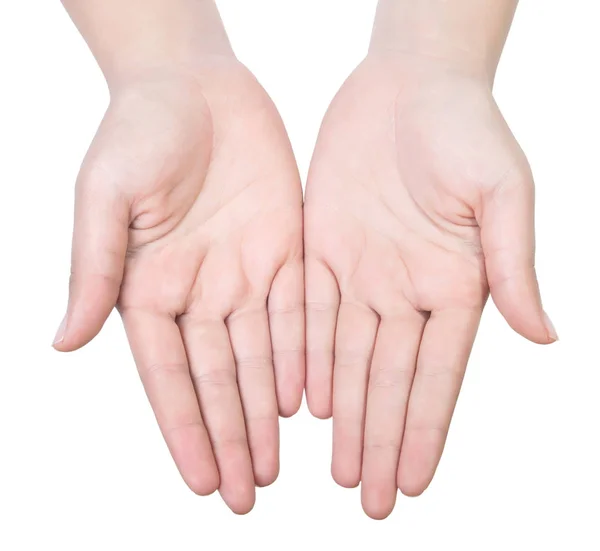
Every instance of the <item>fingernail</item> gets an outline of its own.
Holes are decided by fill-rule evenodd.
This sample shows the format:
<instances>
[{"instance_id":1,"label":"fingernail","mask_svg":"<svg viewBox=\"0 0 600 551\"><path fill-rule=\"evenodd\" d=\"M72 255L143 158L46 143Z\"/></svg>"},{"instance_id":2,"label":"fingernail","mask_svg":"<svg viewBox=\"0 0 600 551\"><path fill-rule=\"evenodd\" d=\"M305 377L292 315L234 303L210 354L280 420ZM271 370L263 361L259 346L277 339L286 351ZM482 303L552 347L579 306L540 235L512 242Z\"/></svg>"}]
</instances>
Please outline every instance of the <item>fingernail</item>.
<instances>
[{"instance_id":1,"label":"fingernail","mask_svg":"<svg viewBox=\"0 0 600 551\"><path fill-rule=\"evenodd\" d=\"M544 312L544 319L546 328L548 332L548 334L550 338L553 342L560 340L559 339L558 335L553 323L552 322L547 313Z\"/></svg>"},{"instance_id":2,"label":"fingernail","mask_svg":"<svg viewBox=\"0 0 600 551\"><path fill-rule=\"evenodd\" d=\"M67 316L65 315L62 321L61 322L56 334L53 342L53 346L55 346L61 343L64 339L66 327Z\"/></svg>"}]
</instances>

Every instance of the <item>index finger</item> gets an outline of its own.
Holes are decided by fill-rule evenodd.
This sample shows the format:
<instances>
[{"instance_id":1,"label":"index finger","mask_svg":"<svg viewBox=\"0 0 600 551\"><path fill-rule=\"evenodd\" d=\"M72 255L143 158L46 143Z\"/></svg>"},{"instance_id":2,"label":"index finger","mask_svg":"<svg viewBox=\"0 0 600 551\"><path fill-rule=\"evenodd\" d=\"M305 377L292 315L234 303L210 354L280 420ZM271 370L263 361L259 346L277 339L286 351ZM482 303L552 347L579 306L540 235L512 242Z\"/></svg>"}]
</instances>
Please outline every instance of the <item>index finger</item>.
<instances>
[{"instance_id":1,"label":"index finger","mask_svg":"<svg viewBox=\"0 0 600 551\"><path fill-rule=\"evenodd\" d=\"M468 360L476 335L481 315L481 309L470 309L465 308L433 311L425 327L419 350L416 371L411 390L398 470L398 485L404 494L414 496L421 494L431 482L441 457L464 376Z\"/></svg>"}]
</instances>

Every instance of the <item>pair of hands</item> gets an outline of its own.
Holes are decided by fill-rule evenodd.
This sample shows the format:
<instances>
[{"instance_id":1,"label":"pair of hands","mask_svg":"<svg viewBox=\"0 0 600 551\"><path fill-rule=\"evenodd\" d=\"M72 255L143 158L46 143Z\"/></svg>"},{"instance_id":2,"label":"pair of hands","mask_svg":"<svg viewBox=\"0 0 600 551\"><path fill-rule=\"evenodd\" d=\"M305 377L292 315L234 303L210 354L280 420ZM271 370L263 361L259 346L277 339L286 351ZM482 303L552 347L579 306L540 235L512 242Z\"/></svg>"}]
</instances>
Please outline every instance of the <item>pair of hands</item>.
<instances>
[{"instance_id":1,"label":"pair of hands","mask_svg":"<svg viewBox=\"0 0 600 551\"><path fill-rule=\"evenodd\" d=\"M533 184L527 162L497 108L488 83L439 62L402 55L388 57L369 55L344 85L325 118L311 166L304 209L300 179L286 132L274 105L252 75L233 56L208 57L193 74L168 66L141 72L112 90L110 106L82 167L77 184L71 286L67 313L54 343L60 351L73 351L93 339L116 304L122 317L140 375L168 447L187 485L201 496L217 491L236 514L252 510L256 487L271 484L278 476L278 416L291 416L299 409L305 387L310 411L319 418L333 417L333 478L344 487L362 483L362 505L369 516L382 519L393 510L398 488L408 495L419 495L431 481L441 454L471 348L489 290L512 328L537 343L551 343L557 336L542 309L534 268Z\"/></svg>"}]
</instances>

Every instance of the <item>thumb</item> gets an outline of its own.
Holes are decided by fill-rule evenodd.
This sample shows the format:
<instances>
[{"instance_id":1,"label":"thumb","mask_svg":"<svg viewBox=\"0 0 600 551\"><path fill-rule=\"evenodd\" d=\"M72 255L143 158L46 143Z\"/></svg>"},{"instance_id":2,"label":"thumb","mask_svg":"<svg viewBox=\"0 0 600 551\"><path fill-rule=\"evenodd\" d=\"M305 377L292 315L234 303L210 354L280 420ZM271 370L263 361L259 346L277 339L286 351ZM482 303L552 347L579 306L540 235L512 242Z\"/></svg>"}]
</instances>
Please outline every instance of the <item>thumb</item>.
<instances>
[{"instance_id":1,"label":"thumb","mask_svg":"<svg viewBox=\"0 0 600 551\"><path fill-rule=\"evenodd\" d=\"M60 351L73 351L83 346L93 339L98 333L117 302L123 275L128 237L129 215L129 204L127 198L122 195L108 173L101 168L86 168L85 163L76 185L75 200L75 213L69 298L67 312L57 332L53 346Z\"/></svg>"},{"instance_id":2,"label":"thumb","mask_svg":"<svg viewBox=\"0 0 600 551\"><path fill-rule=\"evenodd\" d=\"M497 307L508 323L518 333L537 344L549 344L559 339L553 325L543 308L535 268L535 238L534 215L535 192L533 179L530 168L526 167L510 172L504 180L484 197L478 217L488 280L492 297Z\"/></svg>"}]
</instances>

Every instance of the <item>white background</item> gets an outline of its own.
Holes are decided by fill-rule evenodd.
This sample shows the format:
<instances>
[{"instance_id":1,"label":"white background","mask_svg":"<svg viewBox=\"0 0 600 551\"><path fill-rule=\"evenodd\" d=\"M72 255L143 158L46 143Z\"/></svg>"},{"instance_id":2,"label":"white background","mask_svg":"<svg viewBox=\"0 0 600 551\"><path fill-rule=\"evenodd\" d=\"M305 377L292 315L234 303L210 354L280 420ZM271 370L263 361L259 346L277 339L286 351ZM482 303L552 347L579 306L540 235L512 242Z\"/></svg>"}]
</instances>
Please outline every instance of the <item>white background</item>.
<instances>
[{"instance_id":1,"label":"white background","mask_svg":"<svg viewBox=\"0 0 600 551\"><path fill-rule=\"evenodd\" d=\"M395 513L385 522L370 521L361 511L359 491L337 488L329 476L331 423L312 420L304 407L297 417L282 423L282 473L275 486L259 491L257 506L248 517L234 517L216 495L202 499L191 494L182 483L158 431L135 370L118 317L112 316L100 336L82 351L61 356L49 346L66 303L74 180L81 160L107 104L107 89L91 55L57 0L1 0L0 15L0 305L0 549L4 551L138 550L303 549L509 550L600 550L600 320L600 162L600 8L593 0L523 0L497 76L496 97L530 159L538 184L538 267L546 307L555 321L562 341L545 349L529 343L511 332L491 305L486 311L442 463L432 487L419 499L400 498ZM366 51L376 0L222 0L222 13L238 55L258 76L280 108L305 176L320 120L334 92Z\"/></svg>"}]
</instances>

